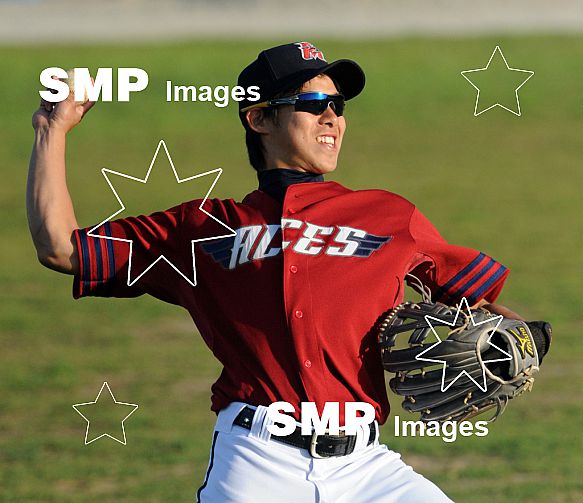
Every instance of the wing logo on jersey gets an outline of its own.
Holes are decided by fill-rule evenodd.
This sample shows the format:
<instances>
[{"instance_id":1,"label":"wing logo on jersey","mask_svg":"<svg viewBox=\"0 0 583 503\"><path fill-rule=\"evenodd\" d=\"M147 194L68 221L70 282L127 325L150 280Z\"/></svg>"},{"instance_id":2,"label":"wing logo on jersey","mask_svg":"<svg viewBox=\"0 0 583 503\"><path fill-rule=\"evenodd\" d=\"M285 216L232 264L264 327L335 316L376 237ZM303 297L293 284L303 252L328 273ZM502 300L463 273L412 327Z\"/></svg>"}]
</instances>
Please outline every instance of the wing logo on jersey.
<instances>
[{"instance_id":1,"label":"wing logo on jersey","mask_svg":"<svg viewBox=\"0 0 583 503\"><path fill-rule=\"evenodd\" d=\"M324 255L340 257L357 257L366 258L392 239L392 236L380 236L368 233L364 230L346 226L322 226L294 219L282 219L282 225L272 224L247 226L236 229L236 235L211 242L200 244L203 250L225 269L234 269L238 266L256 260L260 260L278 255L283 250L289 248L292 252L313 256Z\"/></svg>"},{"instance_id":2,"label":"wing logo on jersey","mask_svg":"<svg viewBox=\"0 0 583 503\"><path fill-rule=\"evenodd\" d=\"M312 44L308 42L300 42L296 44L301 52L303 60L315 60L319 59L326 62L324 57L323 52L318 49Z\"/></svg>"}]
</instances>

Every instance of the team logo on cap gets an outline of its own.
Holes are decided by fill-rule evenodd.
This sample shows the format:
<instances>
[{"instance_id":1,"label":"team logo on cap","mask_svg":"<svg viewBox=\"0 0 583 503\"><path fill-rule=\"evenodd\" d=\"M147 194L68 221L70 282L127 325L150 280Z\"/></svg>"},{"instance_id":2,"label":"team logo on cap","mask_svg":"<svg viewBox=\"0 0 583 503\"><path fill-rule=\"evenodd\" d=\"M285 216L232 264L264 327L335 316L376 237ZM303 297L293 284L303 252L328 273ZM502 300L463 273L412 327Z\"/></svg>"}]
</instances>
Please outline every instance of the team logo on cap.
<instances>
[{"instance_id":1,"label":"team logo on cap","mask_svg":"<svg viewBox=\"0 0 583 503\"><path fill-rule=\"evenodd\" d=\"M301 52L303 60L315 60L319 59L326 62L323 53L312 44L308 42L300 42L296 44Z\"/></svg>"}]
</instances>

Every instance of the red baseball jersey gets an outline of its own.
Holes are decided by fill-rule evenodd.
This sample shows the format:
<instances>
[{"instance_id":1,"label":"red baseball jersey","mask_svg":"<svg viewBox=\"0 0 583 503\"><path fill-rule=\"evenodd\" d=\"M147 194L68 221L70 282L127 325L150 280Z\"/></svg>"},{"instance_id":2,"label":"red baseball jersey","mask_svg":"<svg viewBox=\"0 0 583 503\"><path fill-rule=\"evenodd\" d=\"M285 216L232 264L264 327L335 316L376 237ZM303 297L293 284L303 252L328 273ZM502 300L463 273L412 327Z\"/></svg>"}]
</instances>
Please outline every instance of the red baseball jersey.
<instances>
[{"instance_id":1,"label":"red baseball jersey","mask_svg":"<svg viewBox=\"0 0 583 503\"><path fill-rule=\"evenodd\" d=\"M283 205L259 189L247 195L243 201L207 199L204 209L236 231L236 235L190 244L194 240L225 234L226 229L199 209L202 200L194 200L152 215L126 218L104 224L94 232L114 239L90 237L87 228L75 231L81 269L74 282L74 297L97 296L131 297L147 294L187 309L209 348L225 368L212 388L212 410L216 412L235 400L263 406L276 401L288 401L299 411L301 401L315 402L320 412L326 402L339 402L343 424L344 401L359 401L371 403L381 424L387 420L389 406L379 347L371 328L381 313L403 301L406 273L412 273L432 290L434 300L452 303L465 296L471 304L483 298L494 302L509 271L497 261L475 250L449 244L410 201L384 190L350 190L335 182L299 183L288 187ZM148 268L161 254L188 278L193 276L193 251L195 257L197 286L193 287L163 260Z\"/></svg>"}]
</instances>

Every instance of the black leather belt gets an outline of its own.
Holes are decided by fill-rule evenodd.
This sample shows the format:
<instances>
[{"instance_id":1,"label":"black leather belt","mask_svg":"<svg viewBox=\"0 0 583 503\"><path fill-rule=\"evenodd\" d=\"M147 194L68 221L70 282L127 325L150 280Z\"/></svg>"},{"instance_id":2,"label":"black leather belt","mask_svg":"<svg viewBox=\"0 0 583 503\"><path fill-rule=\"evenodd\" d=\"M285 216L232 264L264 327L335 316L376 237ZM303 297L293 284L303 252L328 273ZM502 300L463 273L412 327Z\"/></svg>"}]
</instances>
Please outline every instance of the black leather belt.
<instances>
[{"instance_id":1,"label":"black leather belt","mask_svg":"<svg viewBox=\"0 0 583 503\"><path fill-rule=\"evenodd\" d=\"M312 435L302 435L299 425L294 432L286 436L280 436L272 435L271 439L299 448L306 449L313 458L324 458L347 455L351 454L354 450L356 442L356 435L342 435L338 436L326 434L322 435L317 435L315 431ZM232 424L251 430L255 409L245 406L237 416ZM376 437L376 422L373 421L369 426L370 430L367 446L373 443Z\"/></svg>"}]
</instances>

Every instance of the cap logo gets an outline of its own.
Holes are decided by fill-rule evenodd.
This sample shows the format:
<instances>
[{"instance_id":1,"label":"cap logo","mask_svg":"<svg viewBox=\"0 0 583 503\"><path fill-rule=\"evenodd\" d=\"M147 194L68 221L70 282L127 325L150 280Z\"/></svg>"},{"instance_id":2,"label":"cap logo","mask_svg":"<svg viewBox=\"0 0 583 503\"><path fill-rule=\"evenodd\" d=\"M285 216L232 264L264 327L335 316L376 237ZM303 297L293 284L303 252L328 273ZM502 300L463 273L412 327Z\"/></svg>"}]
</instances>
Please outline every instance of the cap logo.
<instances>
[{"instance_id":1,"label":"cap logo","mask_svg":"<svg viewBox=\"0 0 583 503\"><path fill-rule=\"evenodd\" d=\"M303 60L315 60L319 59L326 62L323 53L312 44L308 42L300 42L295 44L299 47Z\"/></svg>"}]
</instances>

